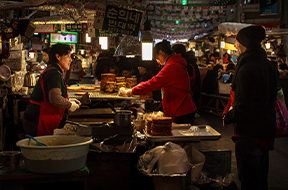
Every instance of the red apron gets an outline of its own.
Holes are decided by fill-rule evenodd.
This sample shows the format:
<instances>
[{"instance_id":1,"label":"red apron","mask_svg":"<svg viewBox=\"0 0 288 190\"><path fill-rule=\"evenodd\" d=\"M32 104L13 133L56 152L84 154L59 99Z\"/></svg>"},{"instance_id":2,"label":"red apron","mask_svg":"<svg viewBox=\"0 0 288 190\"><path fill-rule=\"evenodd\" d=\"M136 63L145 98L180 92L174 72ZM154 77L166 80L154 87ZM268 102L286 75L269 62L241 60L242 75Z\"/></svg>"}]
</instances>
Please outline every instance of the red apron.
<instances>
[{"instance_id":1,"label":"red apron","mask_svg":"<svg viewBox=\"0 0 288 190\"><path fill-rule=\"evenodd\" d=\"M42 73L39 80L40 80L41 88L43 92L44 96L44 98L43 102L40 103L32 100L29 100L30 103L34 103L35 104L40 105L40 110L38 126L37 136L49 135L53 135L53 131L58 127L62 119L65 109L61 109L54 106L49 102L47 101L44 89L44 86L42 76L45 72L51 69L58 69L54 67L51 67L42 72ZM69 97L66 84L64 79L64 82L67 93L67 95L66 99L70 98Z\"/></svg>"}]
</instances>

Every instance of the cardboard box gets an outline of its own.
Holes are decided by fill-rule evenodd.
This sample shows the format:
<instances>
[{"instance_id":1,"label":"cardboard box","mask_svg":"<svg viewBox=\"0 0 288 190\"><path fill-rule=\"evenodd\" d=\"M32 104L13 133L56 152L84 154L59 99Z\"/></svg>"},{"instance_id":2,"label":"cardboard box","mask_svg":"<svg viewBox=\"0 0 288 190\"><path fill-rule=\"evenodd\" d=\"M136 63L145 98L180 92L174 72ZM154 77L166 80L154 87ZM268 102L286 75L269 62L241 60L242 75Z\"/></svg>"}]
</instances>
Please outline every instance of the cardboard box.
<instances>
[{"instance_id":1,"label":"cardboard box","mask_svg":"<svg viewBox=\"0 0 288 190\"><path fill-rule=\"evenodd\" d=\"M213 151L209 150L211 151L201 151L205 156L206 160L203 167L202 171L206 171L208 174L207 178L208 177L215 179L216 179L217 176L221 176L224 177L228 174L231 173L231 150L219 150Z\"/></svg>"}]
</instances>

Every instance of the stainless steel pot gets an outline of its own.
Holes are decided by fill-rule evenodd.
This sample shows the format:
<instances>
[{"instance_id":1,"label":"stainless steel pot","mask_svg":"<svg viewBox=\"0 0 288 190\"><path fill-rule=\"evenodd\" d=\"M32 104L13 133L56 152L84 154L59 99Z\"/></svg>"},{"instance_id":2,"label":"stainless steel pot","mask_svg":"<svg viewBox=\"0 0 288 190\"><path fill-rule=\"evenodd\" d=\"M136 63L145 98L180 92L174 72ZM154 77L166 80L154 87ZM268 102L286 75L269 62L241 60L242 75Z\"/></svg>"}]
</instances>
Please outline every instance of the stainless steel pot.
<instances>
[{"instance_id":1,"label":"stainless steel pot","mask_svg":"<svg viewBox=\"0 0 288 190\"><path fill-rule=\"evenodd\" d=\"M114 115L114 124L118 125L119 126L124 127L131 126L131 119L132 111L128 110L117 110L115 114Z\"/></svg>"},{"instance_id":2,"label":"stainless steel pot","mask_svg":"<svg viewBox=\"0 0 288 190\"><path fill-rule=\"evenodd\" d=\"M15 171L21 168L24 164L23 158L21 152L19 151L2 151L4 152L0 152L0 173L14 172Z\"/></svg>"},{"instance_id":3,"label":"stainless steel pot","mask_svg":"<svg viewBox=\"0 0 288 190\"><path fill-rule=\"evenodd\" d=\"M33 73L28 72L28 74L27 72L24 78L24 86L26 86L31 87L36 85L36 81L35 74Z\"/></svg>"}]
</instances>

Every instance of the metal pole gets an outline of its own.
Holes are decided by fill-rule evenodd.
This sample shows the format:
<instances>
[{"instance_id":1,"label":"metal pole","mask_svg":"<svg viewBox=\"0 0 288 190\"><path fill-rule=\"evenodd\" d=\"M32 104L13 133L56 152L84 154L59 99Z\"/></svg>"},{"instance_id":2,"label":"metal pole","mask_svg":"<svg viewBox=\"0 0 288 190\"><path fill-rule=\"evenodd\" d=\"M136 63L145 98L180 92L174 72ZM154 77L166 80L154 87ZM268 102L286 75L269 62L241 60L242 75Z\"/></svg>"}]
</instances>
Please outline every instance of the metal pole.
<instances>
[{"instance_id":1,"label":"metal pole","mask_svg":"<svg viewBox=\"0 0 288 190\"><path fill-rule=\"evenodd\" d=\"M282 0L282 12L281 10L282 14L282 17L283 21L282 21L284 25L285 29L287 29L288 27L288 8L287 10L288 5L288 1L286 0ZM286 54L286 65L288 62L288 37L287 34L284 38L284 50Z\"/></svg>"},{"instance_id":2,"label":"metal pole","mask_svg":"<svg viewBox=\"0 0 288 190\"><path fill-rule=\"evenodd\" d=\"M240 15L242 12L242 8L239 7L241 7L240 4L240 0L237 0L236 5L236 22L240 22Z\"/></svg>"}]
</instances>

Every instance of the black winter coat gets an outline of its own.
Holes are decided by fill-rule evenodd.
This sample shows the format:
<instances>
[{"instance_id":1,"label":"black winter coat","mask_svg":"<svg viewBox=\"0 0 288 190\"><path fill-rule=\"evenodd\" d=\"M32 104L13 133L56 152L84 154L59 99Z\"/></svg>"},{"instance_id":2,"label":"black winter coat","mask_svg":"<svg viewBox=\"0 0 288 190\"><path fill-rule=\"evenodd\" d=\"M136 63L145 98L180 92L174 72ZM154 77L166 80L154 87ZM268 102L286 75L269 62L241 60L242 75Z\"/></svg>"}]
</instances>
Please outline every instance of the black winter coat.
<instances>
[{"instance_id":1,"label":"black winter coat","mask_svg":"<svg viewBox=\"0 0 288 190\"><path fill-rule=\"evenodd\" d=\"M275 139L276 123L276 113L275 109L277 96L277 80L278 76L276 67L267 59L267 55L264 49L257 47L259 48L248 49L239 56L232 85L232 90L235 91L235 98L233 108L225 116L224 122L227 124L231 123L235 123L235 133L241 136L268 140Z\"/></svg>"}]
</instances>

